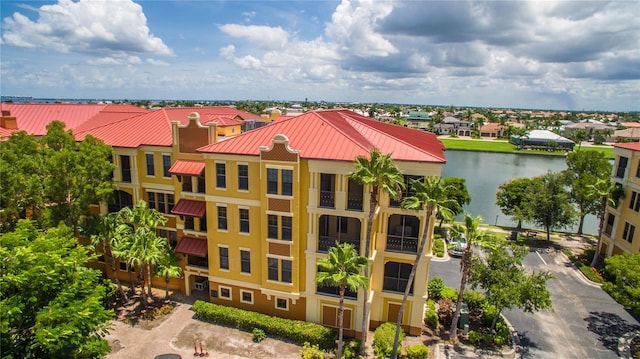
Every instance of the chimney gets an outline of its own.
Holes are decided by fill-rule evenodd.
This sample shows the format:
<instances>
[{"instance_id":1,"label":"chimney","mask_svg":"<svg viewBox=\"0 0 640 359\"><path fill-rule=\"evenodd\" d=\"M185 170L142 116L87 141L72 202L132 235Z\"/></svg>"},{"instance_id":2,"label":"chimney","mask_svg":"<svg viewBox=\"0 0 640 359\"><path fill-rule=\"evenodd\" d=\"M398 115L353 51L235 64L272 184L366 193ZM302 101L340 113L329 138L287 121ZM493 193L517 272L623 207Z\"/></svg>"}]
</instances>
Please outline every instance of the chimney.
<instances>
[{"instance_id":1,"label":"chimney","mask_svg":"<svg viewBox=\"0 0 640 359\"><path fill-rule=\"evenodd\" d=\"M10 111L6 110L2 110L2 115L0 118L0 127L6 129L18 129L17 121L17 117L13 116L10 115Z\"/></svg>"}]
</instances>

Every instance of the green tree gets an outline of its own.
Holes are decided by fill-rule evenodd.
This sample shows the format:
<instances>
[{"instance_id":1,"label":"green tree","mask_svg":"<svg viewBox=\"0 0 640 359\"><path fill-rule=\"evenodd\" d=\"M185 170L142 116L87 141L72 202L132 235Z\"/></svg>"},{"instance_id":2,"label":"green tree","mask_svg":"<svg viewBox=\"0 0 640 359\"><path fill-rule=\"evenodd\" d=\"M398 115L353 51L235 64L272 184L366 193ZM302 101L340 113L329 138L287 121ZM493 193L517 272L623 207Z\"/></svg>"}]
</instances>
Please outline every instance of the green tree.
<instances>
[{"instance_id":1,"label":"green tree","mask_svg":"<svg viewBox=\"0 0 640 359\"><path fill-rule=\"evenodd\" d=\"M581 143L589 139L589 136L587 132L583 129L577 129L569 134L568 137L573 141L578 143L578 149L581 149Z\"/></svg>"},{"instance_id":2,"label":"green tree","mask_svg":"<svg viewBox=\"0 0 640 359\"><path fill-rule=\"evenodd\" d=\"M612 165L605 157L603 152L590 150L578 150L567 155L566 160L567 168L563 173L571 190L570 192L571 200L577 205L579 222L577 234L582 235L583 231L584 219L587 214L597 214L600 209L601 197L597 192L590 190L589 186L601 179L609 180L612 170Z\"/></svg>"},{"instance_id":3,"label":"green tree","mask_svg":"<svg viewBox=\"0 0 640 359\"><path fill-rule=\"evenodd\" d=\"M504 245L489 247L487 257L485 262L477 256L473 257L469 278L469 282L474 290L478 287L483 288L486 299L497 311L490 326L492 330L495 326L496 322L503 310L518 307L529 313L546 309L551 309L551 297L546 285L548 280L553 277L551 273L546 271L535 273L529 273L522 264L522 260L529 250L521 246L512 246L508 248Z\"/></svg>"},{"instance_id":4,"label":"green tree","mask_svg":"<svg viewBox=\"0 0 640 359\"><path fill-rule=\"evenodd\" d=\"M127 301L128 297L121 284L119 277L114 254L112 248L117 247L129 228L123 221L121 217L118 213L110 213L105 216L97 215L90 217L85 228L85 234L89 235L91 242L91 249L95 251L102 247L102 253L104 254L106 262L114 275L114 279L118 289L125 301Z\"/></svg>"},{"instance_id":5,"label":"green tree","mask_svg":"<svg viewBox=\"0 0 640 359\"><path fill-rule=\"evenodd\" d=\"M0 147L0 177L2 188L0 192L0 228L4 233L12 230L19 218L25 218L25 211L37 212L43 202L42 170L42 160L38 143L34 136L28 135L24 130L12 134Z\"/></svg>"},{"instance_id":6,"label":"green tree","mask_svg":"<svg viewBox=\"0 0 640 359\"><path fill-rule=\"evenodd\" d=\"M442 179L442 184L445 189L445 196L454 201L448 201L445 205L451 213L453 218L463 212L463 206L468 204L472 201L465 182L467 181L463 178L457 177L446 177ZM437 218L440 220L439 225L440 229L445 219L441 212L437 212Z\"/></svg>"},{"instance_id":7,"label":"green tree","mask_svg":"<svg viewBox=\"0 0 640 359\"><path fill-rule=\"evenodd\" d=\"M167 219L163 214L152 208L148 208L146 202L140 201L132 208L126 207L121 209L119 213L133 228L129 227L129 234L124 236L129 240L122 241L119 246L119 254L121 258L125 259L130 266L135 266L139 271L142 281L141 300L145 306L147 303L147 296L145 293L145 284L148 284L148 296L152 298L151 275L151 267L161 262L163 258L169 254L167 248L167 243L166 239L158 236L156 232L156 227L166 224ZM146 277L144 272L146 269Z\"/></svg>"},{"instance_id":8,"label":"green tree","mask_svg":"<svg viewBox=\"0 0 640 359\"><path fill-rule=\"evenodd\" d=\"M319 259L317 263L318 267L318 271L316 275L316 282L321 285L337 287L339 292L340 300L339 300L338 323L339 332L337 358L342 358L344 304L345 292L347 288L353 291L368 287L368 278L360 274L361 270L367 267L368 263L367 257L359 256L354 246L348 243L341 244L337 242L335 246L329 249L327 257Z\"/></svg>"},{"instance_id":9,"label":"green tree","mask_svg":"<svg viewBox=\"0 0 640 359\"><path fill-rule=\"evenodd\" d=\"M171 278L177 278L181 277L182 273L182 269L179 264L179 260L171 250L169 255L162 257L159 262L155 268L155 274L160 277L163 277L165 281L165 298L168 298L169 294L169 284Z\"/></svg>"},{"instance_id":10,"label":"green tree","mask_svg":"<svg viewBox=\"0 0 640 359\"><path fill-rule=\"evenodd\" d=\"M612 196L617 187L611 181L609 178L604 179L598 178L595 183L587 185L587 189L590 193L599 198L600 206L597 216L599 218L598 233L598 239L591 264L592 267L598 263L602 240L602 236L607 204L616 205L615 201Z\"/></svg>"},{"instance_id":11,"label":"green tree","mask_svg":"<svg viewBox=\"0 0 640 359\"><path fill-rule=\"evenodd\" d=\"M53 121L47 127L47 134L40 139L40 148L43 158L42 172L44 191L43 201L47 204L45 211L50 224L54 226L60 221L75 229L83 215L87 215L92 204L109 200L113 191L112 174L114 167L111 162L112 154L112 148L93 136L86 136L82 142L77 142L71 130L65 131L63 122Z\"/></svg>"},{"instance_id":12,"label":"green tree","mask_svg":"<svg viewBox=\"0 0 640 359\"><path fill-rule=\"evenodd\" d=\"M502 213L517 221L517 229L522 229L522 221L527 218L527 208L528 200L526 196L527 188L531 185L532 181L530 178L516 178L499 185L496 195L496 205L501 209Z\"/></svg>"},{"instance_id":13,"label":"green tree","mask_svg":"<svg viewBox=\"0 0 640 359\"><path fill-rule=\"evenodd\" d=\"M375 217L379 210L379 201L382 193L387 193L391 198L395 199L400 195L400 191L404 186L404 178L390 154L384 154L379 150L375 148L369 151L369 157L363 156L358 156L355 160L355 171L349 174L350 179L370 187L369 198L369 211L367 219L364 251L363 256L369 260L373 233L373 224ZM369 324L368 307L369 309L368 295L364 295L363 310L362 334L360 352L364 353ZM369 266L367 265L364 270L364 276L369 278Z\"/></svg>"},{"instance_id":14,"label":"green tree","mask_svg":"<svg viewBox=\"0 0 640 359\"><path fill-rule=\"evenodd\" d=\"M424 220L420 221L424 224L422 235L410 274L408 278L402 301L399 309L394 340L394 344L391 358L396 358L398 353L399 338L404 311L409 293L411 290L416 271L421 258L423 257L425 248L428 240L432 239L431 221L435 219L435 215L438 211L447 221L453 217L450 208L455 200L448 197L446 194L453 190L446 187L441 179L437 177L426 177L422 180L413 180L411 184L413 195L403 199L402 204L402 208L416 211L421 211Z\"/></svg>"},{"instance_id":15,"label":"green tree","mask_svg":"<svg viewBox=\"0 0 640 359\"><path fill-rule=\"evenodd\" d=\"M3 358L94 358L106 356L110 347L103 336L114 311L104 309L106 289L100 278L100 272L85 266L90 259L86 249L78 244L69 228L62 225L44 232L38 230L31 221L22 220L17 223L16 231L0 234L0 257L2 261L0 280L0 340Z\"/></svg>"},{"instance_id":16,"label":"green tree","mask_svg":"<svg viewBox=\"0 0 640 359\"><path fill-rule=\"evenodd\" d=\"M480 229L481 217L474 218L466 213L464 220L464 227L458 224L455 225L451 228L455 236L465 236L467 244L462 256L460 264L461 268L461 278L456 305L450 329L450 340L457 338L457 327L463 300L464 293L471 269L473 254L473 247L476 245L482 245L490 247L494 238L493 234L489 232Z\"/></svg>"},{"instance_id":17,"label":"green tree","mask_svg":"<svg viewBox=\"0 0 640 359\"><path fill-rule=\"evenodd\" d=\"M611 256L605 259L604 273L608 280L603 285L603 289L609 293L616 301L624 306L632 309L636 314L640 314L640 253L623 253L625 254Z\"/></svg>"},{"instance_id":18,"label":"green tree","mask_svg":"<svg viewBox=\"0 0 640 359\"><path fill-rule=\"evenodd\" d=\"M565 227L571 225L575 222L575 210L570 200L570 196L565 187L562 175L558 173L549 172L543 176L537 177L532 179L532 184L527 188L526 195L528 201L527 210L527 220L531 221L537 225L545 228L547 240L550 240L550 234L551 228L560 227Z\"/></svg>"}]
</instances>

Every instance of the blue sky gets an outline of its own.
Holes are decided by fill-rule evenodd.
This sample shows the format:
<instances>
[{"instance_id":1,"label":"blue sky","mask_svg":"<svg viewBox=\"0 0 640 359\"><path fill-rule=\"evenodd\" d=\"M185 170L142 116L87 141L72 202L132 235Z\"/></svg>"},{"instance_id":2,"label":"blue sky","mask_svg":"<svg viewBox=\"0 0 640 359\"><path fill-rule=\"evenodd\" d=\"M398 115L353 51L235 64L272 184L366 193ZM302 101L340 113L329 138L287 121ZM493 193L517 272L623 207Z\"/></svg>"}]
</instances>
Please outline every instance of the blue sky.
<instances>
[{"instance_id":1,"label":"blue sky","mask_svg":"<svg viewBox=\"0 0 640 359\"><path fill-rule=\"evenodd\" d=\"M541 1L537 2L513 1L464 2L460 1L145 1L114 0L6 1L0 2L2 20L0 90L3 95L63 98L240 100L370 102L575 110L640 111L640 1Z\"/></svg>"}]
</instances>

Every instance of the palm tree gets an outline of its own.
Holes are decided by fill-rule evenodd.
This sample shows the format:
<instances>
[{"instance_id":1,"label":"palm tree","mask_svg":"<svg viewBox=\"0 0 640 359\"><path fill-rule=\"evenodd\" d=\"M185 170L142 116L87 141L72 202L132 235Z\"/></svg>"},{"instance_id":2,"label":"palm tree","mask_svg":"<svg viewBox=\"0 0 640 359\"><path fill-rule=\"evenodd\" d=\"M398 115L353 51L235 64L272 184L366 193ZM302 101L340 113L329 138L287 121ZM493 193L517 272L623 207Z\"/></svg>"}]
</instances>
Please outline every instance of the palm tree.
<instances>
[{"instance_id":1,"label":"palm tree","mask_svg":"<svg viewBox=\"0 0 640 359\"><path fill-rule=\"evenodd\" d=\"M435 220L435 215L438 211L445 220L449 220L453 215L449 208L455 205L456 201L453 199L449 199L447 193L452 190L446 187L438 177L426 177L422 180L413 180L410 187L415 194L402 200L402 208L418 211L422 211L424 215L423 221L424 225L421 239L402 299L401 305L399 309L392 353L391 358L397 358L400 330L404 311L410 290L411 290L417 267L423 254L428 239L432 238L432 234L430 229L432 220Z\"/></svg>"},{"instance_id":2,"label":"palm tree","mask_svg":"<svg viewBox=\"0 0 640 359\"><path fill-rule=\"evenodd\" d=\"M487 241L492 238L492 234L489 232L480 230L479 227L481 220L480 216L474 218L467 214L465 214L464 222L466 226L455 225L453 228L453 233L458 236L463 235L466 237L467 244L461 259L461 278L456 307L450 329L450 340L454 340L457 336L457 324L460 314L464 292L471 268L473 253L473 246L480 244L491 244Z\"/></svg>"},{"instance_id":3,"label":"palm tree","mask_svg":"<svg viewBox=\"0 0 640 359\"><path fill-rule=\"evenodd\" d=\"M94 216L89 219L88 228L93 233L91 236L91 245L94 249L102 243L105 259L114 275L114 279L121 294L124 300L128 302L128 297L123 289L118 276L118 271L116 267L115 257L111 247L117 247L125 232L126 227L117 213L110 213L105 216Z\"/></svg>"},{"instance_id":4,"label":"palm tree","mask_svg":"<svg viewBox=\"0 0 640 359\"><path fill-rule=\"evenodd\" d=\"M152 208L148 208L146 202L140 200L134 208L124 207L119 213L127 222L133 226L130 232L130 247L124 250L128 264L133 265L137 267L142 278L142 299L146 305L145 282L148 282L148 295L152 297L151 276L151 266L159 263L161 258L167 255L166 246L166 239L159 237L156 233L156 227L165 224L167 220L163 214ZM143 272L143 267L146 267L147 277L146 281Z\"/></svg>"},{"instance_id":5,"label":"palm tree","mask_svg":"<svg viewBox=\"0 0 640 359\"><path fill-rule=\"evenodd\" d=\"M349 174L350 178L364 185L370 185L371 190L369 195L370 200L366 231L366 241L363 254L365 258L369 259L373 230L373 221L379 209L379 203L380 197L383 192L387 193L393 199L397 198L401 189L404 188L404 178L401 172L395 164L390 154L384 154L379 150L374 148L369 151L369 158L362 156L358 156L355 160L355 171ZM362 327L362 334L360 352L364 354L369 325L368 321L369 295L364 295ZM367 265L364 270L364 276L369 278L369 266Z\"/></svg>"},{"instance_id":6,"label":"palm tree","mask_svg":"<svg viewBox=\"0 0 640 359\"><path fill-rule=\"evenodd\" d=\"M604 217L606 212L606 207L608 203L615 204L615 200L611 196L612 192L617 188L609 179L600 178L593 184L587 186L589 192L594 195L600 197L600 207L598 215L599 220L598 233L598 239L594 254L590 266L592 267L597 264L602 241L602 237L604 221Z\"/></svg>"},{"instance_id":7,"label":"palm tree","mask_svg":"<svg viewBox=\"0 0 640 359\"><path fill-rule=\"evenodd\" d=\"M338 323L339 332L338 341L338 349L336 358L342 358L343 323L344 311L344 302L345 292L347 288L353 291L368 287L368 277L361 275L360 271L368 266L368 262L367 258L359 255L352 244L348 243L341 244L336 241L336 245L328 250L328 256L318 260L317 264L319 269L316 275L316 282L321 285L325 285L338 287L340 298L339 302Z\"/></svg>"},{"instance_id":8,"label":"palm tree","mask_svg":"<svg viewBox=\"0 0 640 359\"><path fill-rule=\"evenodd\" d=\"M164 256L160 261L155 268L155 273L157 276L164 277L165 283L165 300L169 295L169 283L171 278L179 278L182 273L182 269L179 264L179 260L170 249L169 255Z\"/></svg>"}]
</instances>

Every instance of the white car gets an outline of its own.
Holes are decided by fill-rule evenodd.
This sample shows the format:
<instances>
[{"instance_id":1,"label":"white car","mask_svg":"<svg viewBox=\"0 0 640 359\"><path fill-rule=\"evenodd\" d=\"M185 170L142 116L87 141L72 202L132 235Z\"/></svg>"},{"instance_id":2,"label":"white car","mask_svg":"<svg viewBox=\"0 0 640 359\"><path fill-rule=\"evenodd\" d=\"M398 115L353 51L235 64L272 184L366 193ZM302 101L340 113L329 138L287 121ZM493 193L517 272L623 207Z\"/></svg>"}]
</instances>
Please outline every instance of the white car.
<instances>
[{"instance_id":1,"label":"white car","mask_svg":"<svg viewBox=\"0 0 640 359\"><path fill-rule=\"evenodd\" d=\"M463 255L464 252L467 246L467 242L465 236L460 236L462 237L452 238L450 241L448 245L448 251L449 255L458 257Z\"/></svg>"}]
</instances>

